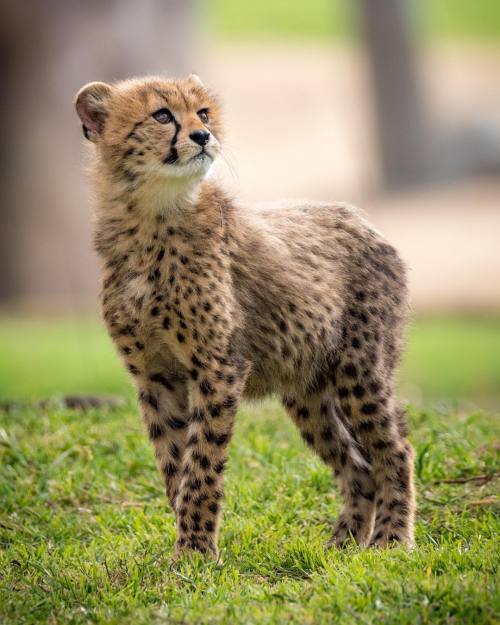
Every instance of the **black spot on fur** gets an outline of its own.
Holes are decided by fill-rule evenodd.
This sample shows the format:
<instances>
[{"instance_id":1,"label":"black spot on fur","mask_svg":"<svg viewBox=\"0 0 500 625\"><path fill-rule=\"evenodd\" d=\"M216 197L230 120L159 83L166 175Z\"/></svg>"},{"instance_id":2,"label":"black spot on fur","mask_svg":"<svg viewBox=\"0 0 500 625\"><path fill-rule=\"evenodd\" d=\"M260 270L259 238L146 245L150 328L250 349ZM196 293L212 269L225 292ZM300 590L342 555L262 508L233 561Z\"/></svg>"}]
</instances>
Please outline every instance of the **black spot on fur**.
<instances>
[{"instance_id":1,"label":"black spot on fur","mask_svg":"<svg viewBox=\"0 0 500 625\"><path fill-rule=\"evenodd\" d=\"M308 432L301 432L302 437L307 444L311 446L314 444L314 435Z\"/></svg>"},{"instance_id":2,"label":"black spot on fur","mask_svg":"<svg viewBox=\"0 0 500 625\"><path fill-rule=\"evenodd\" d=\"M294 407L296 403L294 399L289 397L283 397L282 402L285 408L290 409Z\"/></svg>"},{"instance_id":3,"label":"black spot on fur","mask_svg":"<svg viewBox=\"0 0 500 625\"><path fill-rule=\"evenodd\" d=\"M215 441L216 445L221 446L225 444L228 440L229 439L229 435L225 433L218 435L215 437Z\"/></svg>"},{"instance_id":4,"label":"black spot on fur","mask_svg":"<svg viewBox=\"0 0 500 625\"><path fill-rule=\"evenodd\" d=\"M328 426L322 430L320 434L322 439L325 441L329 441L333 439L333 434L332 429Z\"/></svg>"},{"instance_id":5,"label":"black spot on fur","mask_svg":"<svg viewBox=\"0 0 500 625\"><path fill-rule=\"evenodd\" d=\"M214 391L213 387L209 381L205 378L201 381L200 385L200 389L203 395L207 396L210 395L214 394L215 391Z\"/></svg>"},{"instance_id":6,"label":"black spot on fur","mask_svg":"<svg viewBox=\"0 0 500 625\"><path fill-rule=\"evenodd\" d=\"M377 404L373 403L367 403L362 405L361 410L362 413L368 415L375 414L377 411Z\"/></svg>"},{"instance_id":7,"label":"black spot on fur","mask_svg":"<svg viewBox=\"0 0 500 625\"><path fill-rule=\"evenodd\" d=\"M183 420L179 418L175 417L171 417L166 420L167 425L171 428L174 429L182 429L186 428L186 422Z\"/></svg>"},{"instance_id":8,"label":"black spot on fur","mask_svg":"<svg viewBox=\"0 0 500 625\"><path fill-rule=\"evenodd\" d=\"M143 392L142 391L139 395L139 400L144 403L146 403L156 410L157 412L159 407L157 398L153 395Z\"/></svg>"},{"instance_id":9,"label":"black spot on fur","mask_svg":"<svg viewBox=\"0 0 500 625\"><path fill-rule=\"evenodd\" d=\"M307 407L304 406L299 408L297 413L299 417L306 419L309 418L310 414L310 413Z\"/></svg>"},{"instance_id":10,"label":"black spot on fur","mask_svg":"<svg viewBox=\"0 0 500 625\"><path fill-rule=\"evenodd\" d=\"M202 484L200 479L196 478L197 479L192 480L188 485L191 491L196 491L201 489Z\"/></svg>"},{"instance_id":11,"label":"black spot on fur","mask_svg":"<svg viewBox=\"0 0 500 625\"><path fill-rule=\"evenodd\" d=\"M200 459L199 462L201 467L205 470L207 470L210 466L211 464L209 459L207 456L203 455Z\"/></svg>"},{"instance_id":12,"label":"black spot on fur","mask_svg":"<svg viewBox=\"0 0 500 625\"><path fill-rule=\"evenodd\" d=\"M236 406L236 399L234 396L230 395L229 395L224 398L223 403L224 407L228 408L232 408Z\"/></svg>"},{"instance_id":13,"label":"black spot on fur","mask_svg":"<svg viewBox=\"0 0 500 625\"><path fill-rule=\"evenodd\" d=\"M149 436L151 440L156 440L162 436L163 436L165 432L161 425L155 423L151 423L149 426Z\"/></svg>"},{"instance_id":14,"label":"black spot on fur","mask_svg":"<svg viewBox=\"0 0 500 625\"><path fill-rule=\"evenodd\" d=\"M355 365L351 363L348 363L345 367L344 365L343 371L345 375L351 378L356 378L357 374L357 370Z\"/></svg>"},{"instance_id":15,"label":"black spot on fur","mask_svg":"<svg viewBox=\"0 0 500 625\"><path fill-rule=\"evenodd\" d=\"M196 355L192 355L191 360L192 363L195 367L200 368L205 368L205 367L204 363L201 362Z\"/></svg>"},{"instance_id":16,"label":"black spot on fur","mask_svg":"<svg viewBox=\"0 0 500 625\"><path fill-rule=\"evenodd\" d=\"M208 406L208 410L210 414L213 418L219 417L221 413L221 408L220 404L211 404Z\"/></svg>"},{"instance_id":17,"label":"black spot on fur","mask_svg":"<svg viewBox=\"0 0 500 625\"><path fill-rule=\"evenodd\" d=\"M225 467L225 461L222 461L215 465L214 470L217 474L219 474L223 472Z\"/></svg>"},{"instance_id":18,"label":"black spot on fur","mask_svg":"<svg viewBox=\"0 0 500 625\"><path fill-rule=\"evenodd\" d=\"M358 427L360 431L369 432L374 430L375 426L375 425L373 421L363 421L358 424Z\"/></svg>"},{"instance_id":19,"label":"black spot on fur","mask_svg":"<svg viewBox=\"0 0 500 625\"><path fill-rule=\"evenodd\" d=\"M153 382L158 383L165 387L167 390L172 391L174 390L174 387L170 382L163 374L159 373L156 373L151 375L149 379Z\"/></svg>"},{"instance_id":20,"label":"black spot on fur","mask_svg":"<svg viewBox=\"0 0 500 625\"><path fill-rule=\"evenodd\" d=\"M360 385L358 384L354 386L352 390L354 396L359 399L363 397L365 394L365 389Z\"/></svg>"},{"instance_id":21,"label":"black spot on fur","mask_svg":"<svg viewBox=\"0 0 500 625\"><path fill-rule=\"evenodd\" d=\"M164 468L163 470L166 476L172 476L176 474L178 469L176 465L172 463L168 463Z\"/></svg>"},{"instance_id":22,"label":"black spot on fur","mask_svg":"<svg viewBox=\"0 0 500 625\"><path fill-rule=\"evenodd\" d=\"M180 451L177 445L173 442L170 445L170 452L171 456L175 459L180 459Z\"/></svg>"}]
</instances>

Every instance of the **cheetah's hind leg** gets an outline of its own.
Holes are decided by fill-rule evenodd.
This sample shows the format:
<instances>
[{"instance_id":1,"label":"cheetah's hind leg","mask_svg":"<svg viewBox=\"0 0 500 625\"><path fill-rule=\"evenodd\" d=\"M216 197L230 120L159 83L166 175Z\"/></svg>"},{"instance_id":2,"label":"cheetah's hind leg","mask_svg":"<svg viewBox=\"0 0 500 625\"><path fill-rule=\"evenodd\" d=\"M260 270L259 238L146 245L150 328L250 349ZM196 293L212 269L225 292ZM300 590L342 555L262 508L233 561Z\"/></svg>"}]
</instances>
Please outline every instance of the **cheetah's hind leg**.
<instances>
[{"instance_id":1,"label":"cheetah's hind leg","mask_svg":"<svg viewBox=\"0 0 500 625\"><path fill-rule=\"evenodd\" d=\"M331 394L327 391L298 399L284 398L283 402L290 416L297 426L304 440L322 459L332 469L339 480L344 499L344 505L327 546L341 546L354 540L358 544L365 545L369 542L372 532L375 513L375 485L370 465L360 452L352 435L336 414Z\"/></svg>"},{"instance_id":2,"label":"cheetah's hind leg","mask_svg":"<svg viewBox=\"0 0 500 625\"><path fill-rule=\"evenodd\" d=\"M354 376L352 369L358 371L354 366L348 365L339 369L337 395L341 411L351 427L370 460L376 487L376 510L375 525L370 542L371 546L387 546L391 544L403 544L411 548L414 543L415 494L413 475L413 449L404 436L401 413L396 407L391 384L384 382L384 372L374 371Z\"/></svg>"}]
</instances>

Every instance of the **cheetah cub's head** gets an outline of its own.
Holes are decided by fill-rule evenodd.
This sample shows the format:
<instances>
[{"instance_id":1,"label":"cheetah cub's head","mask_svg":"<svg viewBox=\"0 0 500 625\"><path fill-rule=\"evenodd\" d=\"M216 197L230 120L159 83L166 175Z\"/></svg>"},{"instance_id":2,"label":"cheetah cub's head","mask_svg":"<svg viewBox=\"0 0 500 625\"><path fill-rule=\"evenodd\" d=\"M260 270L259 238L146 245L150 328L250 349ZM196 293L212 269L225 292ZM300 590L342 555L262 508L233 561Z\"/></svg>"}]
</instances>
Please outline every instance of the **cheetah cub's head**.
<instances>
[{"instance_id":1,"label":"cheetah cub's head","mask_svg":"<svg viewBox=\"0 0 500 625\"><path fill-rule=\"evenodd\" d=\"M111 84L95 82L86 85L78 92L75 102L76 109L82 123L85 137L95 144L98 161L113 177L136 189L153 178L200 179L207 173L220 150L220 113L217 101L196 75L192 74L183 80L155 78L133 79Z\"/></svg>"}]
</instances>

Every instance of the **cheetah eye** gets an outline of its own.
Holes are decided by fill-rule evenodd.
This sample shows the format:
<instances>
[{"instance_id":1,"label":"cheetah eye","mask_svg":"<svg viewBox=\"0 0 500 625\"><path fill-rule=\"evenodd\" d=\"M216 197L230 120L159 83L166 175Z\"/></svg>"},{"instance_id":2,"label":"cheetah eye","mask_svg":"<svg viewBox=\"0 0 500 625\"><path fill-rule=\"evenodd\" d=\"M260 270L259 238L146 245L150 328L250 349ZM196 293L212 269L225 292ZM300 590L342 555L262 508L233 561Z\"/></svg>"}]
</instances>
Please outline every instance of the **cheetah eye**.
<instances>
[{"instance_id":1,"label":"cheetah eye","mask_svg":"<svg viewBox=\"0 0 500 625\"><path fill-rule=\"evenodd\" d=\"M157 121L162 124L167 124L173 121L173 116L171 112L166 108L161 108L152 114L152 117Z\"/></svg>"},{"instance_id":2,"label":"cheetah eye","mask_svg":"<svg viewBox=\"0 0 500 625\"><path fill-rule=\"evenodd\" d=\"M206 124L209 120L209 112L208 108L206 108L199 110L197 113L201 121Z\"/></svg>"}]
</instances>

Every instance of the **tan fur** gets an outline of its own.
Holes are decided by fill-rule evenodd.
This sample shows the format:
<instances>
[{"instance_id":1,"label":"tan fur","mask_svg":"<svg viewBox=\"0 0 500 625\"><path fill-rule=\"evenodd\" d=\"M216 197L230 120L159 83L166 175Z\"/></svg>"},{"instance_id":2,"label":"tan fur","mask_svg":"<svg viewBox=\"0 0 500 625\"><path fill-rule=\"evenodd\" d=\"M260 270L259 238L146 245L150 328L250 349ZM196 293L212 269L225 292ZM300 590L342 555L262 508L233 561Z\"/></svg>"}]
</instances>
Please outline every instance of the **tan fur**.
<instances>
[{"instance_id":1,"label":"tan fur","mask_svg":"<svg viewBox=\"0 0 500 625\"><path fill-rule=\"evenodd\" d=\"M385 545L393 541L413 543L414 498L411 449L403 433L401 413L394 397L393 372L398 363L407 304L405 270L397 254L354 208L342 205L309 203L241 208L205 177L220 148L221 126L218 102L196 76L181 80L148 78L107 85L93 83L79 91L76 105L87 136L95 145L93 176L97 199L95 245L103 264L102 308L107 328L136 384L141 411L153 442L171 505L176 512L178 532L177 550L195 549L216 554L223 470L234 418L241 398L278 394L306 441L337 474L346 500L331 542L339 545L352 538L362 544ZM205 157L196 158L203 147L192 138L194 132L206 133ZM152 116L164 108L174 116L170 122L167 114Z\"/></svg>"}]
</instances>

